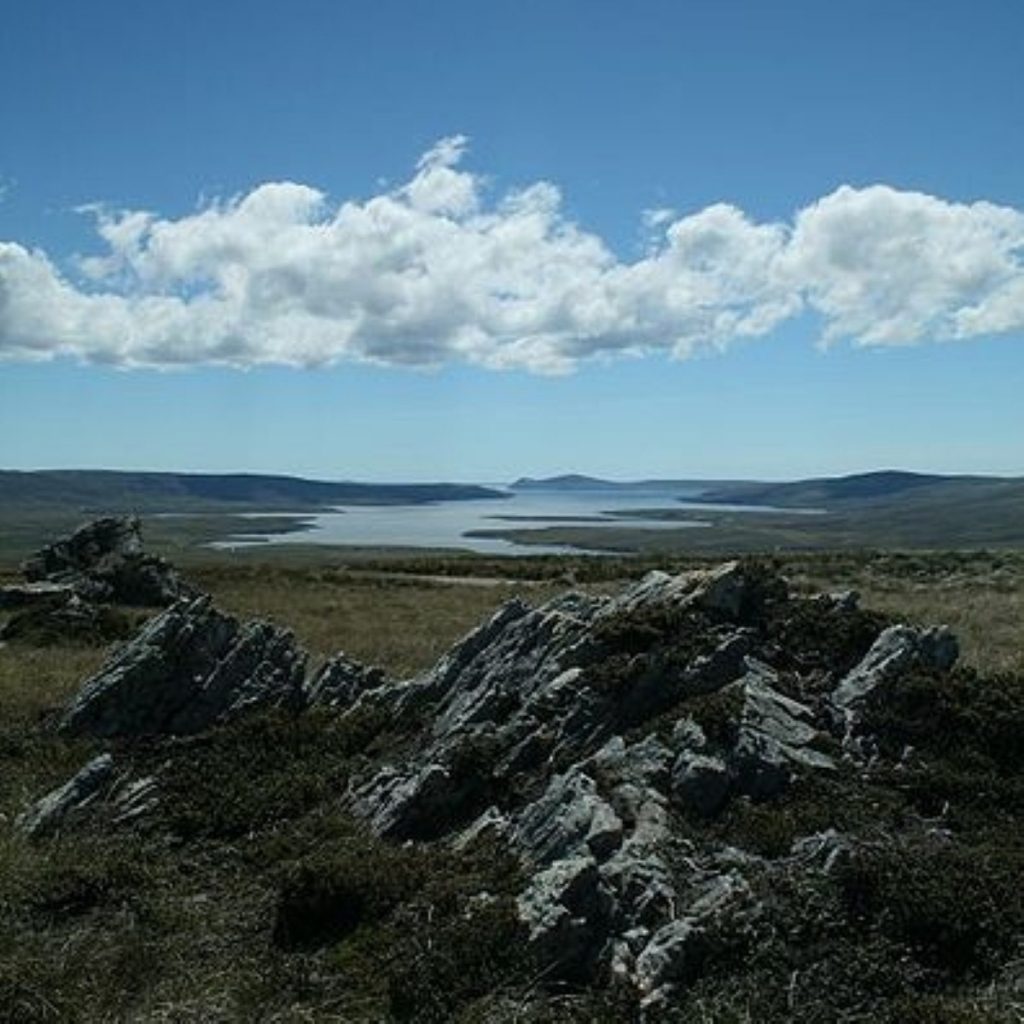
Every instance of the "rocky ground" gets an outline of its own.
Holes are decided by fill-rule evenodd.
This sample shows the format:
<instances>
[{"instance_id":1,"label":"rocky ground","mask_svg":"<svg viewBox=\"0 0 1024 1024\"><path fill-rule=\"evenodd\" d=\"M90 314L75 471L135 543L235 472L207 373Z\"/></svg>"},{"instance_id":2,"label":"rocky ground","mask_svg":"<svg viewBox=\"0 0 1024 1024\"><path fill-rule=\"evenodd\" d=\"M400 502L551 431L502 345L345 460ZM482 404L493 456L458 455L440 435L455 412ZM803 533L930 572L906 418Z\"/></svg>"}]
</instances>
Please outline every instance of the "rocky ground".
<instances>
[{"instance_id":1,"label":"rocky ground","mask_svg":"<svg viewBox=\"0 0 1024 1024\"><path fill-rule=\"evenodd\" d=\"M19 1019L174 1019L556 1021L1014 1021L1024 1005L1024 778L1024 691L1015 677L982 678L957 666L957 641L947 629L909 627L860 609L855 593L797 596L774 571L752 561L674 576L656 572L612 597L569 592L537 608L512 600L418 677L395 680L340 653L315 669L291 633L262 622L239 623L202 596L185 596L144 625L46 726L54 743L82 751L83 764L63 785L28 801L13 828L43 859L101 846L103 867L23 886L1 904L10 936L74 927L111 939L120 912L160 950L178 949L164 904L209 907L209 921L187 927L224 962L219 986L201 968L187 997L170 976L193 962L149 964L122 999L108 992L103 1009L42 992L30 972L0 974L0 993ZM164 908L158 928L138 908L158 889ZM134 875L113 863L118 845L133 852Z\"/></svg>"}]
</instances>

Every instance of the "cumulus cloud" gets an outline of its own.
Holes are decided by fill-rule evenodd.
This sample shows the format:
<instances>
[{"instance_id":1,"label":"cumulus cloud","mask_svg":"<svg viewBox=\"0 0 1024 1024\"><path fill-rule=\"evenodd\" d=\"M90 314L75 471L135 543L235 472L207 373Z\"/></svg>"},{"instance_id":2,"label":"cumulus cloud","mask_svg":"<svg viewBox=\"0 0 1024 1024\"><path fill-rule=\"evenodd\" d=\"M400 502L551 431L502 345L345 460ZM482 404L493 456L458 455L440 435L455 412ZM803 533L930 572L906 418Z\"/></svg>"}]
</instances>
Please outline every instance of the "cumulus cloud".
<instances>
[{"instance_id":1,"label":"cumulus cloud","mask_svg":"<svg viewBox=\"0 0 1024 1024\"><path fill-rule=\"evenodd\" d=\"M769 333L806 309L820 315L824 343L847 340L860 345L894 345L1024 330L1024 213L988 203L961 204L881 185L860 189L844 186L796 213L791 222L757 223L733 205L717 204L687 215L660 209L643 214L649 248L635 261L623 261L597 236L567 218L558 187L546 181L494 196L482 177L462 167L468 140L460 136L442 140L421 158L410 181L361 201L334 203L318 189L291 182L270 183L175 220L149 212L89 207L103 251L62 270L43 252L0 241L0 358L33 359L63 356L127 366L287 364L309 366L352 361L431 367L449 361L550 373L570 371L582 360L662 352L678 358Z\"/></svg>"}]
</instances>

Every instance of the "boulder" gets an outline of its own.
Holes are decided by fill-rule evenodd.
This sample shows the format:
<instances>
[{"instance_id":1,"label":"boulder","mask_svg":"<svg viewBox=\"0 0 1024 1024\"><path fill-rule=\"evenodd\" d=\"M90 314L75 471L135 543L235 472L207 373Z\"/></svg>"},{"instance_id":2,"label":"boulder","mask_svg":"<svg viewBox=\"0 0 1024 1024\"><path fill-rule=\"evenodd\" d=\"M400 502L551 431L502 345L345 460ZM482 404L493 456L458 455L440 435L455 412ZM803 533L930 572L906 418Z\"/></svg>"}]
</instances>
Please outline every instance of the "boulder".
<instances>
[{"instance_id":1,"label":"boulder","mask_svg":"<svg viewBox=\"0 0 1024 1024\"><path fill-rule=\"evenodd\" d=\"M725 804L730 793L731 779L729 768L721 758L684 750L677 757L672 769L672 796L681 807L694 811L697 815L707 818L713 817Z\"/></svg>"},{"instance_id":2,"label":"boulder","mask_svg":"<svg viewBox=\"0 0 1024 1024\"><path fill-rule=\"evenodd\" d=\"M67 734L105 737L195 733L254 708L277 706L297 708L302 704L306 657L290 632L259 621L244 625L215 609L208 597L180 601L147 623L140 633L120 650L83 686L62 717L59 728Z\"/></svg>"}]
</instances>

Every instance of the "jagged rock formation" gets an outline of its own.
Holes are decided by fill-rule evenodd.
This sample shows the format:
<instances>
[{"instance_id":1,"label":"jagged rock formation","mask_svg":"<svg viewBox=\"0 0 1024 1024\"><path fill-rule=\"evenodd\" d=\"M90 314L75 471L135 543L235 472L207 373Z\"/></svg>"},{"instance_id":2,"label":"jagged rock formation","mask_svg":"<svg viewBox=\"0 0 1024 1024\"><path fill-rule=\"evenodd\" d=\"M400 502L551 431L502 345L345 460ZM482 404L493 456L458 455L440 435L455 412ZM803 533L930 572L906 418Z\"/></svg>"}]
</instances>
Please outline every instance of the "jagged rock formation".
<instances>
[{"instance_id":1,"label":"jagged rock formation","mask_svg":"<svg viewBox=\"0 0 1024 1024\"><path fill-rule=\"evenodd\" d=\"M320 670L309 681L303 689L303 704L308 707L319 707L335 709L347 708L354 704L362 694L379 686L384 682L384 672L378 668L363 665L340 652L326 662Z\"/></svg>"},{"instance_id":2,"label":"jagged rock formation","mask_svg":"<svg viewBox=\"0 0 1024 1024\"><path fill-rule=\"evenodd\" d=\"M694 848L673 825L679 815L714 816L733 795L763 800L777 796L799 773L836 771L826 714L785 694L791 681L767 659L776 657L769 619L784 613L788 600L782 581L730 564L717 570L674 577L655 572L614 600L570 594L535 610L513 601L420 678L355 694L349 713L381 705L397 716L426 722L414 751L399 763L385 765L352 786L349 805L381 836L425 841L466 830L460 843L486 831L502 835L529 866L532 880L519 899L519 910L532 942L564 977L591 977L603 966L634 987L648 1004L658 1003L707 952L709 928L756 911L744 875ZM834 614L853 614L848 601L835 601Z\"/></svg>"},{"instance_id":3,"label":"jagged rock formation","mask_svg":"<svg viewBox=\"0 0 1024 1024\"><path fill-rule=\"evenodd\" d=\"M101 518L82 526L71 535L45 547L29 557L22 565L23 574L30 584L44 583L65 588L69 593L92 602L148 606L165 606L192 592L164 559L144 553L140 523L136 516Z\"/></svg>"},{"instance_id":4,"label":"jagged rock formation","mask_svg":"<svg viewBox=\"0 0 1024 1024\"><path fill-rule=\"evenodd\" d=\"M308 678L305 656L290 634L260 622L242 626L203 599L179 602L152 621L85 686L62 717L61 729L72 735L131 737L199 733L256 709L283 708L300 716L311 709L337 723L383 722L401 741L356 760L336 799L380 838L464 850L489 842L511 852L523 871L514 912L546 981L620 986L652 1020L705 971L772 930L773 893L800 877L827 876L858 853L860 839L828 827L798 833L770 857L730 843L718 826L735 808L768 806L807 781L861 777L881 756L868 712L911 672L948 674L958 653L949 630L891 626L859 609L851 593L808 598L789 595L784 579L760 567L731 563L714 570L674 576L654 572L613 599L571 592L536 609L512 600L416 679L394 681L340 653ZM26 814L21 826L37 836L66 824L99 800L114 771L104 754ZM161 780L145 774L103 797L114 821L134 820L156 808ZM908 827L921 848L943 840L923 818Z\"/></svg>"},{"instance_id":5,"label":"jagged rock formation","mask_svg":"<svg viewBox=\"0 0 1024 1024\"><path fill-rule=\"evenodd\" d=\"M0 587L0 608L14 613L0 628L0 640L15 640L37 645L68 641L81 643L102 644L131 635L132 621L111 605L161 607L187 596L195 596L195 592L164 559L144 553L139 520L135 516L99 518L30 556L21 567L27 583Z\"/></svg>"},{"instance_id":6,"label":"jagged rock formation","mask_svg":"<svg viewBox=\"0 0 1024 1024\"><path fill-rule=\"evenodd\" d=\"M216 610L207 596L179 602L146 624L136 638L118 651L96 676L87 681L62 717L59 729L68 734L102 737L195 733L257 708L302 705L306 657L289 632L258 621L242 626L237 620Z\"/></svg>"}]
</instances>

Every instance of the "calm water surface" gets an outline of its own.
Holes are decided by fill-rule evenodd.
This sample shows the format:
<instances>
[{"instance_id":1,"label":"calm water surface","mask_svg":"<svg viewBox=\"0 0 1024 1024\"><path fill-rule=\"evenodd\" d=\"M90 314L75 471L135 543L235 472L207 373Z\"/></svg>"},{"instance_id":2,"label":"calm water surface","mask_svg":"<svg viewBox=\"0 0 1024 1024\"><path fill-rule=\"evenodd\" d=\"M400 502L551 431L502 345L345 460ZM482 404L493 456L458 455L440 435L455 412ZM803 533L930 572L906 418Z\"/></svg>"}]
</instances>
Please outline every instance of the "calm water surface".
<instances>
[{"instance_id":1,"label":"calm water surface","mask_svg":"<svg viewBox=\"0 0 1024 1024\"><path fill-rule=\"evenodd\" d=\"M657 521L613 512L656 509L737 510L738 506L698 504L679 500L679 492L564 491L513 492L503 499L442 502L426 505L392 506L338 506L337 511L295 517L309 524L309 529L284 535L261 534L258 529L216 545L224 549L258 544L320 544L401 547L458 548L486 554L527 554L580 552L576 549L563 546L520 545L506 540L465 536L471 530L511 528L538 528L555 525L579 525L598 529L626 525L642 526L651 529L707 528L712 524L705 521ZM742 506L744 512L775 511L771 509ZM260 516L254 513L254 528Z\"/></svg>"}]
</instances>

